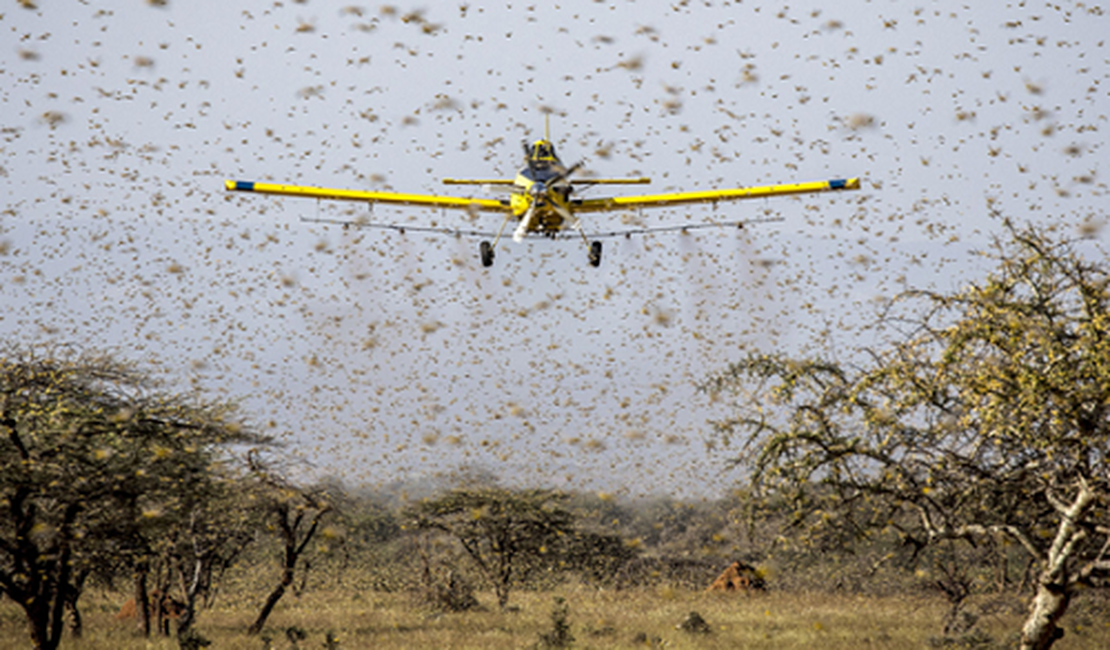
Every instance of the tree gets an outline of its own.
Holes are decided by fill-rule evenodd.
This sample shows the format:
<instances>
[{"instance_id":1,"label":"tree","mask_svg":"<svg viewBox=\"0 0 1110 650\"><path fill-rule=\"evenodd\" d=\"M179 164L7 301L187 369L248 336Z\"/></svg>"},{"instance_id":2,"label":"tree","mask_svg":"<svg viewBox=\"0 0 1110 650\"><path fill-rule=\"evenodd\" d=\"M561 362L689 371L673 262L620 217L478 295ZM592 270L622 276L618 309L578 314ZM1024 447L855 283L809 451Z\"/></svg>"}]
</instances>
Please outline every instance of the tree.
<instances>
[{"instance_id":1,"label":"tree","mask_svg":"<svg viewBox=\"0 0 1110 650\"><path fill-rule=\"evenodd\" d=\"M556 549L562 538L573 531L574 517L564 506L567 497L561 493L539 489L516 491L499 488L465 488L453 490L442 496L420 502L410 514L415 526L420 529L439 530L457 539L482 574L493 586L501 609L507 605L512 585L521 579L526 571L540 564L557 562Z\"/></svg>"},{"instance_id":2,"label":"tree","mask_svg":"<svg viewBox=\"0 0 1110 650\"><path fill-rule=\"evenodd\" d=\"M887 348L868 351L870 359L854 369L823 359L792 359L779 355L752 355L709 379L706 389L738 396L735 418L716 423L716 431L726 443L739 436L744 445L733 461L748 466L757 495L775 495L794 510L795 521L824 526L840 526L862 536L893 532L915 553L945 541L969 542L1000 537L1017 544L1035 565L1039 578L1021 634L1022 648L1047 649L1064 633L1058 624L1078 588L1102 584L1110 572L1110 474L1110 278L1106 267L1085 261L1075 244L1031 227L1019 229L1007 222L1008 239L996 241L991 256L998 265L985 280L953 293L910 292L897 298L881 323L896 334Z\"/></svg>"},{"instance_id":3,"label":"tree","mask_svg":"<svg viewBox=\"0 0 1110 650\"><path fill-rule=\"evenodd\" d=\"M142 633L149 636L152 615L156 629L166 636L170 633L168 611L164 606L172 592L180 593L182 601L177 612L176 634L180 640L198 636L191 632L200 604L211 604L220 578L254 539L260 524L257 505L250 497L250 482L239 459L223 444L200 456L177 460L172 467L172 475L159 475L160 485L142 495L138 514L123 519L125 527L106 537L121 546L134 574L134 595ZM239 444L251 443L255 450L269 441L240 431L236 435ZM147 583L149 574L155 578L155 589L148 592ZM241 430L240 424L231 423L232 429Z\"/></svg>"},{"instance_id":4,"label":"tree","mask_svg":"<svg viewBox=\"0 0 1110 650\"><path fill-rule=\"evenodd\" d=\"M76 613L80 591L90 566L103 562L122 562L145 523L175 511L177 504L196 486L204 483L222 448L232 444L260 444L266 441L235 422L230 405L204 402L158 391L148 377L133 367L102 355L72 351L10 348L0 353L0 587L23 608L34 648L56 649L62 634L65 607Z\"/></svg>"},{"instance_id":5,"label":"tree","mask_svg":"<svg viewBox=\"0 0 1110 650\"><path fill-rule=\"evenodd\" d=\"M218 579L239 557L255 538L259 525L258 510L247 494L243 494L246 481L240 473L231 471L228 467L216 466L210 480L189 490L162 548L168 578L177 577L185 601L177 623L177 637L180 642L199 636L192 631L200 603L211 604Z\"/></svg>"},{"instance_id":6,"label":"tree","mask_svg":"<svg viewBox=\"0 0 1110 650\"><path fill-rule=\"evenodd\" d=\"M617 534L577 529L573 533L562 537L558 546L561 568L576 572L582 580L590 584L601 585L611 584L626 565L638 556L638 550Z\"/></svg>"},{"instance_id":7,"label":"tree","mask_svg":"<svg viewBox=\"0 0 1110 650\"><path fill-rule=\"evenodd\" d=\"M251 468L259 484L262 507L270 527L278 533L281 543L281 575L278 582L266 599L256 619L248 629L248 634L254 635L260 633L273 609L283 596L286 590L294 581L297 564L318 530L322 519L333 510L323 491L296 488L277 475L257 458L252 456Z\"/></svg>"}]
</instances>

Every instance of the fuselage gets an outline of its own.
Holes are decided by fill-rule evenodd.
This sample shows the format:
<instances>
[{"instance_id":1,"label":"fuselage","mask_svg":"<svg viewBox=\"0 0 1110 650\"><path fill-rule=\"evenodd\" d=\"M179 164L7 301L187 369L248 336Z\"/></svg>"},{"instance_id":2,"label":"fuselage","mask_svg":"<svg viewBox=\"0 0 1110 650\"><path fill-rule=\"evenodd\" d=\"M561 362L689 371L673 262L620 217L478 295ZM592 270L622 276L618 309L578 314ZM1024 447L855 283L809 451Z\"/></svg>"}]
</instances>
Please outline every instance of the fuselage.
<instances>
[{"instance_id":1,"label":"fuselage","mask_svg":"<svg viewBox=\"0 0 1110 650\"><path fill-rule=\"evenodd\" d=\"M519 219L524 218L530 208L532 212L527 230L550 234L558 233L566 224L565 216L569 214L568 202L573 189L567 177L569 171L560 161L551 142L547 140L538 140L530 145L525 145L526 166L520 169L514 180L515 191L510 197L510 206L515 217Z\"/></svg>"}]
</instances>

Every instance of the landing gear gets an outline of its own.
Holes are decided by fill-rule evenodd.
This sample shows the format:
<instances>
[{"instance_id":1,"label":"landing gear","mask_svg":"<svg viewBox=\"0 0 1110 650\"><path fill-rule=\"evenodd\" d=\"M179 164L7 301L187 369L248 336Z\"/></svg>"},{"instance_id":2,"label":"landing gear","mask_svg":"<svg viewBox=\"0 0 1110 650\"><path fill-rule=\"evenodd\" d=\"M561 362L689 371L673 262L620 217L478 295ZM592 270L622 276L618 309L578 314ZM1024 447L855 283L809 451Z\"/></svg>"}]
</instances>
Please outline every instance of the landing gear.
<instances>
[{"instance_id":1,"label":"landing gear","mask_svg":"<svg viewBox=\"0 0 1110 650\"><path fill-rule=\"evenodd\" d=\"M494 250L489 241L481 241L479 248L480 256L483 267L488 267L492 266L494 259Z\"/></svg>"},{"instance_id":2,"label":"landing gear","mask_svg":"<svg viewBox=\"0 0 1110 650\"><path fill-rule=\"evenodd\" d=\"M602 248L602 242L598 241L590 242L588 258L589 264L593 267L599 267L601 262Z\"/></svg>"}]
</instances>

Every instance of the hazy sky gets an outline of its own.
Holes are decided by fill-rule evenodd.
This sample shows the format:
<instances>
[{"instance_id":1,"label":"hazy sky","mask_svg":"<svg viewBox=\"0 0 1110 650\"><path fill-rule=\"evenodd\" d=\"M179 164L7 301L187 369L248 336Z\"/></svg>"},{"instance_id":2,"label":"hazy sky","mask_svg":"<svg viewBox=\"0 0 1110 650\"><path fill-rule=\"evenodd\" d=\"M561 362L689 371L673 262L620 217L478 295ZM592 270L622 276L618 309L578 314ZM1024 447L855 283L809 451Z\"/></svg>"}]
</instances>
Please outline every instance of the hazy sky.
<instances>
[{"instance_id":1,"label":"hazy sky","mask_svg":"<svg viewBox=\"0 0 1110 650\"><path fill-rule=\"evenodd\" d=\"M322 472L365 483L417 478L463 465L479 466L514 482L633 494L718 495L739 477L724 468L729 450L707 448L708 420L728 413L694 385L751 350L847 356L870 340L859 331L882 301L906 286L954 288L988 268L968 251L986 247L1004 215L1090 236L1095 247L1104 239L1110 22L1095 3L991 2L488 2L347 5L325 2L19 0L0 11L0 335L21 344L64 343L107 350L144 363L179 387L243 402L244 414ZM223 192L224 178L448 194L440 178L510 176L521 163L520 140L541 136L546 109L561 156L603 176L649 175L655 191L862 177L863 191L589 218L586 230L714 219L782 219L745 229L608 241L601 268L589 268L584 248L573 242L506 243L490 270L480 267L475 240L335 228L301 222L302 217L352 218L367 207ZM374 220L462 225L465 214L375 207Z\"/></svg>"}]
</instances>

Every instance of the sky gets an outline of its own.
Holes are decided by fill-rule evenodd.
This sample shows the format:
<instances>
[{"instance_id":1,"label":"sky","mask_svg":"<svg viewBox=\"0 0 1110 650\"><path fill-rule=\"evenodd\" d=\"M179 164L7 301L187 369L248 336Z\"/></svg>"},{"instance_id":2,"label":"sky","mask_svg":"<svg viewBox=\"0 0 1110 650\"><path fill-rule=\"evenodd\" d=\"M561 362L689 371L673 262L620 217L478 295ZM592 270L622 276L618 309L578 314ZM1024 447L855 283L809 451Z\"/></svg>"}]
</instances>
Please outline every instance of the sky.
<instances>
[{"instance_id":1,"label":"sky","mask_svg":"<svg viewBox=\"0 0 1110 650\"><path fill-rule=\"evenodd\" d=\"M1097 256L1104 240L1110 23L1096 2L796 2L487 2L356 4L322 2L18 0L0 7L0 338L18 345L66 345L108 351L143 365L173 389L241 403L243 418L283 441L305 477L329 475L367 486L418 480L470 466L507 483L628 495L719 496L743 478L726 463L736 451L714 441L710 421L729 416L729 403L697 390L700 383L749 353L813 354L847 359L875 341L868 327L885 301L906 288L956 289L990 270L982 256L1006 217L1086 239ZM600 268L590 268L580 243L505 241L492 268L482 268L472 239L339 228L309 221L317 218L496 228L457 213L226 193L223 179L264 180L330 187L451 194L442 177L511 177L522 163L520 141L541 137L546 114L562 159L600 176L650 176L650 193L860 177L862 190L590 217L585 231L730 219L758 221L748 227L608 240ZM586 197L644 189L588 189Z\"/></svg>"}]
</instances>

